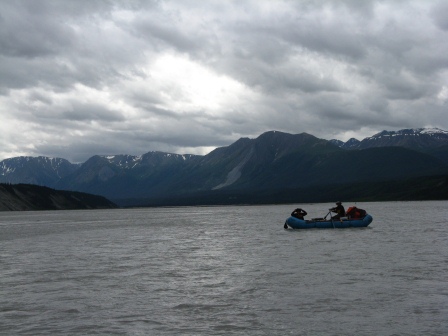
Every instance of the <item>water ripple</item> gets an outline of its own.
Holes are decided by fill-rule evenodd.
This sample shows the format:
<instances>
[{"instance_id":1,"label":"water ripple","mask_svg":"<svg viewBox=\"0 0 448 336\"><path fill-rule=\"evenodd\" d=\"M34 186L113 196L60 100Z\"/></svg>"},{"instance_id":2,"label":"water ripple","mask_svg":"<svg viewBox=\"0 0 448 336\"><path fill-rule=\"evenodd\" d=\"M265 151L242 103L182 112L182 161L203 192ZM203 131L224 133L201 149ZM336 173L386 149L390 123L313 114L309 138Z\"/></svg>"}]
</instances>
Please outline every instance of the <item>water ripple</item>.
<instances>
[{"instance_id":1,"label":"water ripple","mask_svg":"<svg viewBox=\"0 0 448 336\"><path fill-rule=\"evenodd\" d=\"M374 221L368 229L322 230L283 230L284 220L295 206L207 207L45 212L1 213L0 258L2 273L0 280L0 334L42 335L55 334L80 335L288 335L448 335L448 291L445 283L448 273L448 202L392 202L357 204L373 215ZM322 210L330 208L329 204L300 205L313 217L319 217Z\"/></svg>"}]
</instances>

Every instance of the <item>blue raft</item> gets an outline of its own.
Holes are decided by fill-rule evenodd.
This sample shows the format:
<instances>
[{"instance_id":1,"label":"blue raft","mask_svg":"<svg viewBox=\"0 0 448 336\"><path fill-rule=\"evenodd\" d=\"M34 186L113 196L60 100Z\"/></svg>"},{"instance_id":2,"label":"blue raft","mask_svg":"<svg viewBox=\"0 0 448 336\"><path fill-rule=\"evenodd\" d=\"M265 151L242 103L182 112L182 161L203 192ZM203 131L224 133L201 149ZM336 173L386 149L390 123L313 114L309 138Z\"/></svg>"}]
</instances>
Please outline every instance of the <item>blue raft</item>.
<instances>
[{"instance_id":1,"label":"blue raft","mask_svg":"<svg viewBox=\"0 0 448 336\"><path fill-rule=\"evenodd\" d=\"M286 229L289 227L293 229L297 229L326 228L356 228L367 227L371 223L373 219L371 215L367 214L363 218L353 219L346 218L336 219L320 219L302 220L291 216L285 221L284 228Z\"/></svg>"}]
</instances>

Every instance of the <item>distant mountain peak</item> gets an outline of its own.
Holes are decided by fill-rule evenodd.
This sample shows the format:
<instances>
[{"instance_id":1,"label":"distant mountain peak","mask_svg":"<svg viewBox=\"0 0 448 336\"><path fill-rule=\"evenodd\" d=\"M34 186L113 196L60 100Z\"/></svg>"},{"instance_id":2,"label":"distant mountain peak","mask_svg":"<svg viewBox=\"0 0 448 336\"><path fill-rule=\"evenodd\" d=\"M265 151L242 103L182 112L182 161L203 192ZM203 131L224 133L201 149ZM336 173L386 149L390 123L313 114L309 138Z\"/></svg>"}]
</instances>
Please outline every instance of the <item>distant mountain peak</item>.
<instances>
[{"instance_id":1,"label":"distant mountain peak","mask_svg":"<svg viewBox=\"0 0 448 336\"><path fill-rule=\"evenodd\" d=\"M44 184L52 187L60 178L73 172L80 166L72 163L62 158L54 158L42 156L35 157L25 156L11 158L0 161L0 182L7 183L25 183Z\"/></svg>"},{"instance_id":2,"label":"distant mountain peak","mask_svg":"<svg viewBox=\"0 0 448 336\"><path fill-rule=\"evenodd\" d=\"M374 147L399 146L414 149L434 148L448 145L448 132L438 128L413 128L409 129L403 129L395 131L387 131L385 130L365 139L361 141L358 148L362 149Z\"/></svg>"},{"instance_id":3,"label":"distant mountain peak","mask_svg":"<svg viewBox=\"0 0 448 336\"><path fill-rule=\"evenodd\" d=\"M405 147L413 149L424 148L433 148L448 145L448 131L437 128L411 128L407 129L403 129L395 131L390 131L384 130L360 141L354 138L352 138L346 142L334 139L329 141L343 149L364 149L374 147L381 147L396 146Z\"/></svg>"},{"instance_id":4,"label":"distant mountain peak","mask_svg":"<svg viewBox=\"0 0 448 336\"><path fill-rule=\"evenodd\" d=\"M358 147L361 142L357 139L356 138L352 138L343 144L342 148L349 149L353 149Z\"/></svg>"},{"instance_id":5,"label":"distant mountain peak","mask_svg":"<svg viewBox=\"0 0 448 336\"><path fill-rule=\"evenodd\" d=\"M242 138L225 147L219 147L206 155L175 154L158 151L151 151L141 155L94 155L81 165L72 164L64 159L45 157L19 157L0 161L0 182L9 183L27 183L43 185L68 190L77 190L113 198L160 198L169 195L186 195L191 192L198 192L239 190L249 192L273 189L278 190L301 187L305 185L330 183L337 179L338 183L385 178L400 178L406 174L424 174L429 175L446 171L448 160L448 132L437 128L411 128L394 131L382 131L361 141L352 138L345 142L334 140L328 141L307 133L293 134L277 131L266 132L254 139ZM340 174L334 167L334 162L343 162L347 168L335 179L334 174ZM349 153L343 149L357 149Z\"/></svg>"},{"instance_id":6,"label":"distant mountain peak","mask_svg":"<svg viewBox=\"0 0 448 336\"><path fill-rule=\"evenodd\" d=\"M100 155L99 157L103 159L106 159L110 164L123 168L131 168L140 163L142 159L142 156L137 156L131 155L121 154L119 155Z\"/></svg>"},{"instance_id":7,"label":"distant mountain peak","mask_svg":"<svg viewBox=\"0 0 448 336\"><path fill-rule=\"evenodd\" d=\"M395 131L390 131L384 130L370 137L366 138L367 139L371 138L375 138L383 136L396 136L419 135L423 134L434 135L442 134L444 135L448 135L448 131L443 130L438 128L412 128L410 129L403 129Z\"/></svg>"},{"instance_id":8,"label":"distant mountain peak","mask_svg":"<svg viewBox=\"0 0 448 336\"><path fill-rule=\"evenodd\" d=\"M422 134L448 134L448 131L443 130L438 128L422 128L420 129L419 129Z\"/></svg>"}]
</instances>

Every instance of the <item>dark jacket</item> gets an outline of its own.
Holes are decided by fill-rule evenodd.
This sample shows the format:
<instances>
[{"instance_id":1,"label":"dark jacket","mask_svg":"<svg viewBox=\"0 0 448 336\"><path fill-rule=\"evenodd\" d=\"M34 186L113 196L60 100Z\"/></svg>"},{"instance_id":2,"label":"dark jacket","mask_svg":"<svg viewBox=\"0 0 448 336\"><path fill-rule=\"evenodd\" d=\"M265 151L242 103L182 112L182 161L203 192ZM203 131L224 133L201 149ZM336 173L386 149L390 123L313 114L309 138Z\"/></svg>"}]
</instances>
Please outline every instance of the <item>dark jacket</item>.
<instances>
[{"instance_id":1,"label":"dark jacket","mask_svg":"<svg viewBox=\"0 0 448 336\"><path fill-rule=\"evenodd\" d=\"M334 217L343 217L347 214L345 214L345 208L341 205L343 204L340 204L335 207L331 209L331 211L336 213L337 215Z\"/></svg>"},{"instance_id":2,"label":"dark jacket","mask_svg":"<svg viewBox=\"0 0 448 336\"><path fill-rule=\"evenodd\" d=\"M304 216L308 215L307 214L307 212L305 210L298 208L294 210L291 214L291 216L295 217L299 219L304 219Z\"/></svg>"}]
</instances>

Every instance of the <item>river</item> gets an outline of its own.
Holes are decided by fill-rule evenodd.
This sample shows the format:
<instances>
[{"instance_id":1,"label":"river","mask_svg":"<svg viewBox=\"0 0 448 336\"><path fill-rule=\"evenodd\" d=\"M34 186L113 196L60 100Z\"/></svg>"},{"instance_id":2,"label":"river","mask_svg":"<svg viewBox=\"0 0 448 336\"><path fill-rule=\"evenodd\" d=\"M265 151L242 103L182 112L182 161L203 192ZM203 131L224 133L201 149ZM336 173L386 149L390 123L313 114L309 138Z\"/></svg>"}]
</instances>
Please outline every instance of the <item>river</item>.
<instances>
[{"instance_id":1,"label":"river","mask_svg":"<svg viewBox=\"0 0 448 336\"><path fill-rule=\"evenodd\" d=\"M284 230L282 224L296 206L306 209L309 217L323 217L334 204L297 204L293 205L153 208L77 211L0 212L0 334L5 335L353 335L448 335L448 201L429 201L425 202L376 202L355 204L374 216L369 228L338 229ZM353 204L345 202L346 209Z\"/></svg>"}]
</instances>

